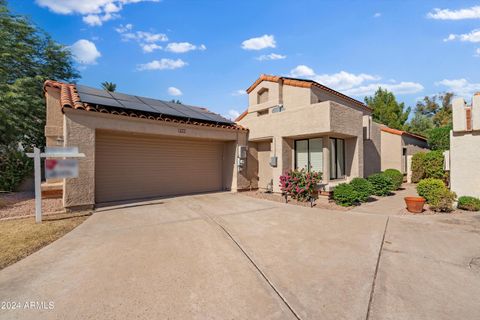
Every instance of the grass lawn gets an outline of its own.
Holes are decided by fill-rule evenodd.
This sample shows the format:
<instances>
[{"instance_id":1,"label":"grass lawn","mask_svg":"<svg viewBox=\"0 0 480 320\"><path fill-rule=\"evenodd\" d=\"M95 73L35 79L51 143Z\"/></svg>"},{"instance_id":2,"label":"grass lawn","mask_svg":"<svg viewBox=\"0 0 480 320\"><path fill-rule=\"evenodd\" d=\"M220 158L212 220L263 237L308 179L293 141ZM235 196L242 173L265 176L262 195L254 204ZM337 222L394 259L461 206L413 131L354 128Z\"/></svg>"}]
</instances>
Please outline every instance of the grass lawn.
<instances>
[{"instance_id":1,"label":"grass lawn","mask_svg":"<svg viewBox=\"0 0 480 320\"><path fill-rule=\"evenodd\" d=\"M69 214L63 213L43 217L43 221L40 225L35 223L35 218L32 217L14 220L0 221L0 270L31 254L52 242L58 239L76 227L88 218L92 213L87 213Z\"/></svg>"}]
</instances>

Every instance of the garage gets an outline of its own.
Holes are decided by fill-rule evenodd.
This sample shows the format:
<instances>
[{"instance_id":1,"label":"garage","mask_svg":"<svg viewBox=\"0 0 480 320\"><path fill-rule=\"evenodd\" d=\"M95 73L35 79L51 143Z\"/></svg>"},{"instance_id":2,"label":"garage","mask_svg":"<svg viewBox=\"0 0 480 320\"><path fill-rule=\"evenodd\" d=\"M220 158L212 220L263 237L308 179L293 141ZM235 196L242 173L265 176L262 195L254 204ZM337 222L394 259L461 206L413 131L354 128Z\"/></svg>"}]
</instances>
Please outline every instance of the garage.
<instances>
[{"instance_id":1,"label":"garage","mask_svg":"<svg viewBox=\"0 0 480 320\"><path fill-rule=\"evenodd\" d=\"M95 166L96 175L95 184L95 195L96 203L125 200L218 191L222 191L222 163L224 143L216 141L196 139L185 139L148 135L101 131L97 131L96 135Z\"/></svg>"},{"instance_id":2,"label":"garage","mask_svg":"<svg viewBox=\"0 0 480 320\"><path fill-rule=\"evenodd\" d=\"M85 156L78 159L78 175L61 181L49 179L43 184L43 188L57 188L62 195L64 208L70 211L94 209L98 204L111 204L122 201L132 201L162 197L223 191L235 191L251 188L250 174L246 167L248 130L230 120L203 107L116 92L112 92L76 84L70 84L47 80L44 85L47 110L45 133L47 147L73 147Z\"/></svg>"}]
</instances>

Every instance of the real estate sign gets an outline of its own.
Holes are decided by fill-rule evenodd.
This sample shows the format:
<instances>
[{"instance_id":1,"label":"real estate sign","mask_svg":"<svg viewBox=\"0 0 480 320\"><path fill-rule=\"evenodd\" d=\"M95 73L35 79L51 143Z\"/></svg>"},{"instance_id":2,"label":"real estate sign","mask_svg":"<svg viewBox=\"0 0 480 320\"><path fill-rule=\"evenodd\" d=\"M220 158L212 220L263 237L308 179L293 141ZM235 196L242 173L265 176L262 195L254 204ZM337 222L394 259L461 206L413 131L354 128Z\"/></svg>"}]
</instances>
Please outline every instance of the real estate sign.
<instances>
[{"instance_id":1,"label":"real estate sign","mask_svg":"<svg viewBox=\"0 0 480 320\"><path fill-rule=\"evenodd\" d=\"M54 179L73 178L78 177L78 159L45 159L45 179Z\"/></svg>"}]
</instances>

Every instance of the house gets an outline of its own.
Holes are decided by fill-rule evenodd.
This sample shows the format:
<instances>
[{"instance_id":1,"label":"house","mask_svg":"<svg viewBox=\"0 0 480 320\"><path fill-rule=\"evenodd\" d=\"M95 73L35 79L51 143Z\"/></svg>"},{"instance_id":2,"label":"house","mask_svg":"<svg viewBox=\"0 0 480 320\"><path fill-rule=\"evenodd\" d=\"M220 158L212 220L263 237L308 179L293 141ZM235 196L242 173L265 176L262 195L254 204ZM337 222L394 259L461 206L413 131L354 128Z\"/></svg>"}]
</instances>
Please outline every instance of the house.
<instances>
[{"instance_id":1,"label":"house","mask_svg":"<svg viewBox=\"0 0 480 320\"><path fill-rule=\"evenodd\" d=\"M453 122L453 128L450 134L450 161L449 165L450 169L450 188L459 196L471 196L480 197L480 134L480 92L474 95L472 101L472 105L467 105L463 98L455 99L452 104Z\"/></svg>"},{"instance_id":2,"label":"house","mask_svg":"<svg viewBox=\"0 0 480 320\"><path fill-rule=\"evenodd\" d=\"M47 109L45 133L47 146L76 147L87 156L79 160L79 177L61 180L49 180L43 185L43 189L52 191L61 190L65 207L70 210L91 208L100 203L124 200L225 190L234 191L248 187L249 183L238 157L240 151L245 149L248 130L204 108L172 103L149 98L105 91L84 86L53 81L46 81L44 85Z\"/></svg>"},{"instance_id":3,"label":"house","mask_svg":"<svg viewBox=\"0 0 480 320\"><path fill-rule=\"evenodd\" d=\"M381 132L381 171L383 171L390 168L398 170L404 174L407 174L408 157L418 152L427 151L428 147L427 139L425 137L400 130L389 128L385 126L381 126L380 130ZM400 153L402 157L398 157Z\"/></svg>"},{"instance_id":4,"label":"house","mask_svg":"<svg viewBox=\"0 0 480 320\"><path fill-rule=\"evenodd\" d=\"M405 173L405 156L428 147L424 138L402 131L394 130L373 122L371 108L361 102L314 81L294 78L268 75L262 75L247 89L249 106L236 120L238 124L249 129L248 136L250 160L247 164L247 176L250 177L251 187L280 193L278 182L280 175L291 169L301 169L321 171L323 175L322 181L326 191L330 191L339 183L348 181L355 177L363 177L390 168L395 168Z\"/></svg>"}]
</instances>

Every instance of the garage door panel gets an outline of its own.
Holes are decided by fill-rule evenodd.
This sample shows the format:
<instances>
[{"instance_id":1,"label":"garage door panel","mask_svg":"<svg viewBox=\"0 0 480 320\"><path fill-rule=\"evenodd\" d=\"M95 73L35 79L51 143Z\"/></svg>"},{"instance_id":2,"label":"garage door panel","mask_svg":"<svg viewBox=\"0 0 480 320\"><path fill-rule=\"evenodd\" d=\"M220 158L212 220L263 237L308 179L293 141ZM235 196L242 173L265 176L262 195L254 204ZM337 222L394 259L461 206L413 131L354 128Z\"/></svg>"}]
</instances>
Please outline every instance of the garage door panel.
<instances>
[{"instance_id":1,"label":"garage door panel","mask_svg":"<svg viewBox=\"0 0 480 320\"><path fill-rule=\"evenodd\" d=\"M140 136L124 134L115 134L104 132L97 132L96 143L96 202L102 202L143 198L214 191L222 190L222 163L223 143L199 140L171 139L155 136Z\"/></svg>"}]
</instances>

